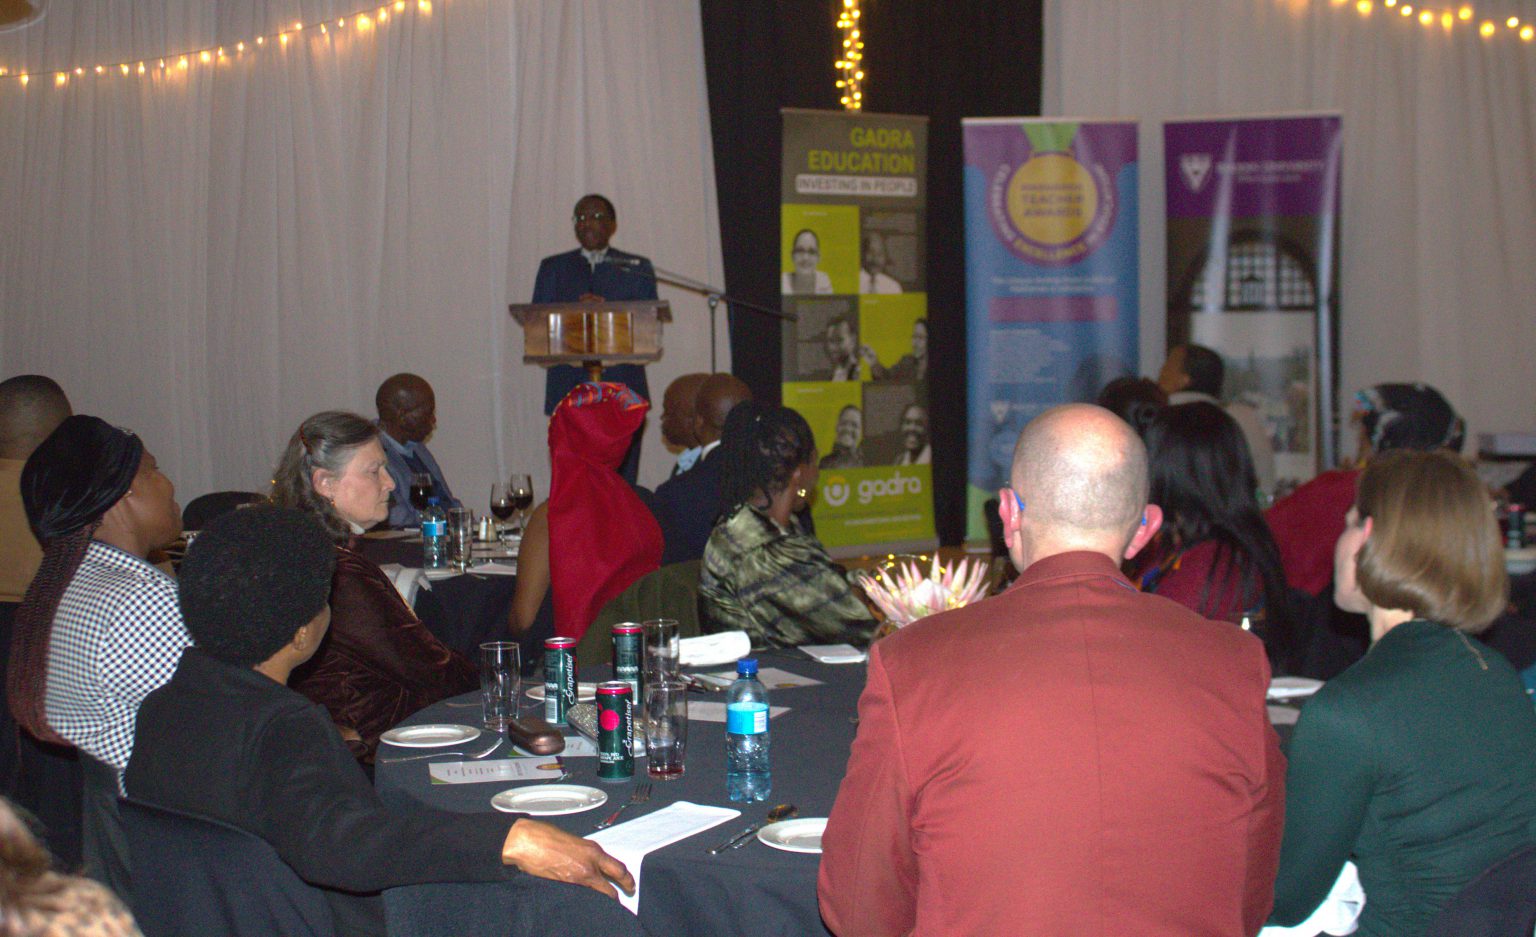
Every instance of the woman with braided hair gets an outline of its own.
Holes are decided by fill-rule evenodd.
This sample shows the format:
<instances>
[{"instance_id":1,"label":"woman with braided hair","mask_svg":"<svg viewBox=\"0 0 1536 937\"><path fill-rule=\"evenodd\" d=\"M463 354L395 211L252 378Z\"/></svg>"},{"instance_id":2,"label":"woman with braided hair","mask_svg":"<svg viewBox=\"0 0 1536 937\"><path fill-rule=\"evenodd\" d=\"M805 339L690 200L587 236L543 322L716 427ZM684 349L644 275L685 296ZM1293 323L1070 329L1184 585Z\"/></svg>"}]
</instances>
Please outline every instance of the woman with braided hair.
<instances>
[{"instance_id":1,"label":"woman with braided hair","mask_svg":"<svg viewBox=\"0 0 1536 937\"><path fill-rule=\"evenodd\" d=\"M876 625L820 542L802 528L795 514L803 509L818 477L816 445L805 419L792 409L745 402L732 409L723 428L720 451L722 510L705 548L700 585L702 624L704 631L746 630L755 646L786 647L812 643L867 642Z\"/></svg>"},{"instance_id":2,"label":"woman with braided hair","mask_svg":"<svg viewBox=\"0 0 1536 937\"><path fill-rule=\"evenodd\" d=\"M84 785L82 803L83 851L88 873L126 896L129 884L127 856L116 808L120 774L131 756L136 715L144 696L168 681L190 639L183 624L174 580L147 562L148 555L181 535L181 520L172 485L137 436L95 417L79 415L66 418L30 456L21 474L21 493L27 516L44 549L42 562L17 613L7 679L8 701L19 726L42 741L75 746L81 751Z\"/></svg>"}]
</instances>

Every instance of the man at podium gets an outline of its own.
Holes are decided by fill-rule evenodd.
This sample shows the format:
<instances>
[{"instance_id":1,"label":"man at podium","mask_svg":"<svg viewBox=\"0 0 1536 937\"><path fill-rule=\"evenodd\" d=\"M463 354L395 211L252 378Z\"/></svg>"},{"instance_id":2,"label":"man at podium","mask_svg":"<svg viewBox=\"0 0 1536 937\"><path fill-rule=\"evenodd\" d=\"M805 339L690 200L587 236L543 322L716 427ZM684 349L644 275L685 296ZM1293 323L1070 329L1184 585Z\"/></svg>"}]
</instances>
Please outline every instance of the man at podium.
<instances>
[{"instance_id":1,"label":"man at podium","mask_svg":"<svg viewBox=\"0 0 1536 937\"><path fill-rule=\"evenodd\" d=\"M612 203L602 194L589 194L577 201L573 215L574 231L580 245L578 249L548 257L542 261L537 275L532 303L596 302L657 299L655 275L649 259L611 248L609 242L616 229L616 214ZM587 379L584 369L568 365L557 365L547 369L545 411L548 416L572 388ZM648 387L644 365L617 364L604 369L604 380L624 384L648 400ZM637 459L637 447L631 453L631 460Z\"/></svg>"}]
</instances>

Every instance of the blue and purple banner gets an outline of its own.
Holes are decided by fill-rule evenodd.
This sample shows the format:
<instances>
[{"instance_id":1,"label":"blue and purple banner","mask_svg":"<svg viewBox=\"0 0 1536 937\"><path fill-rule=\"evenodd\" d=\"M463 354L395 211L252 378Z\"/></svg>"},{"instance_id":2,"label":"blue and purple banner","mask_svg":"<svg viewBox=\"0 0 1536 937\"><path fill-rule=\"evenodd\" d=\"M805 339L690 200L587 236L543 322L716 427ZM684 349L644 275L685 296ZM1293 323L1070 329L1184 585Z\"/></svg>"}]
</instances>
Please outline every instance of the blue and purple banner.
<instances>
[{"instance_id":1,"label":"blue and purple banner","mask_svg":"<svg viewBox=\"0 0 1536 937\"><path fill-rule=\"evenodd\" d=\"M1336 461L1335 435L1322 429L1336 411L1338 236L1342 126L1338 114L1199 120L1164 125L1167 214L1168 346L1194 341L1220 352L1227 363L1223 402L1239 401L1256 409L1273 444L1279 493Z\"/></svg>"},{"instance_id":2,"label":"blue and purple banner","mask_svg":"<svg viewBox=\"0 0 1536 937\"><path fill-rule=\"evenodd\" d=\"M1138 209L1137 125L1133 122L1096 122L1053 119L981 118L963 120L968 342L968 538L985 538L982 503L1008 484L1013 447L1023 426L1039 412L1063 402L1092 401L1107 381L1138 371Z\"/></svg>"}]
</instances>

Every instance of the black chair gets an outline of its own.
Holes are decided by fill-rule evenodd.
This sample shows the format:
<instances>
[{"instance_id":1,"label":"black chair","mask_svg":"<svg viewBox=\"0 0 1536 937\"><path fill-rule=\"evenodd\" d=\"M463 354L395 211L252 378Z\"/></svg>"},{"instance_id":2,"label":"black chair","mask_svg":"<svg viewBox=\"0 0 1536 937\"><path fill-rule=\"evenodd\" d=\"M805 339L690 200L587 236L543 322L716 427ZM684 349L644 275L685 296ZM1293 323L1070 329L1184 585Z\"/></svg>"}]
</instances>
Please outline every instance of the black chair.
<instances>
[{"instance_id":1,"label":"black chair","mask_svg":"<svg viewBox=\"0 0 1536 937\"><path fill-rule=\"evenodd\" d=\"M201 530L212 519L247 504L266 500L265 496L258 493L242 491L220 491L202 495L194 499L183 509L182 515L183 529L193 531Z\"/></svg>"},{"instance_id":2,"label":"black chair","mask_svg":"<svg viewBox=\"0 0 1536 937\"><path fill-rule=\"evenodd\" d=\"M133 912L145 937L200 937L213 934L249 937L283 934L287 937L332 937L336 932L332 911L323 891L301 880L265 840L218 821L122 799L118 807L128 840L133 870Z\"/></svg>"},{"instance_id":3,"label":"black chair","mask_svg":"<svg viewBox=\"0 0 1536 937\"><path fill-rule=\"evenodd\" d=\"M1495 864L1467 885L1433 921L1425 932L1425 937L1531 937L1536 924L1536 846L1527 846Z\"/></svg>"}]
</instances>

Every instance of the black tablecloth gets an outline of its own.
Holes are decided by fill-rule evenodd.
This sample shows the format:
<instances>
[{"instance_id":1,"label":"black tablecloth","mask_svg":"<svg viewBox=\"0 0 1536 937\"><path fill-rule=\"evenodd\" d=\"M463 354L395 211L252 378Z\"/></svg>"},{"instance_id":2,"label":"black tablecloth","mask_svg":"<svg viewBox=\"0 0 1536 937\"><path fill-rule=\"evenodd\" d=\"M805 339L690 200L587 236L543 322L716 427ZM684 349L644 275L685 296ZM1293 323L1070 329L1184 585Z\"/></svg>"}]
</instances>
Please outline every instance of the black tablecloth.
<instances>
[{"instance_id":1,"label":"black tablecloth","mask_svg":"<svg viewBox=\"0 0 1536 937\"><path fill-rule=\"evenodd\" d=\"M640 919L654 935L811 935L824 933L816 903L817 856L775 850L757 842L715 857L705 851L766 813L772 803L795 803L801 817L826 817L831 810L856 728L851 720L866 676L864 665L822 666L793 650L759 655L760 663L824 682L817 686L770 690L770 704L791 708L770 723L773 793L768 804L730 804L725 796L723 724L692 721L684 779L654 783L650 802L625 811L630 819L679 800L744 809L739 818L648 855L644 861ZM420 885L388 892L392 931L423 937L464 933L467 918L422 915L420 905L462 908L467 916L506 899L500 885ZM427 760L376 767L376 784L384 800L394 806L424 804L438 809L484 814L487 823L507 824L513 817L492 811L489 798L511 784L430 785ZM596 758L568 758L573 775L564 782L596 785L609 792L609 804L584 813L546 819L575 834L586 835L618 804L627 800L634 783L608 784L596 780ZM476 709L459 705L475 698L468 696L429 707L406 722L472 722ZM643 781L645 760L637 758L637 780ZM723 693L691 698L724 701ZM583 681L599 675L583 672Z\"/></svg>"},{"instance_id":2,"label":"black tablecloth","mask_svg":"<svg viewBox=\"0 0 1536 937\"><path fill-rule=\"evenodd\" d=\"M508 635L508 619L517 577L505 575L477 575L470 573L431 582L431 589L419 589L413 609L424 624L442 643L478 662L480 644L488 641L505 640ZM392 563L419 568L422 563L420 540L387 540L359 538L359 551L369 559L381 565Z\"/></svg>"}]
</instances>

